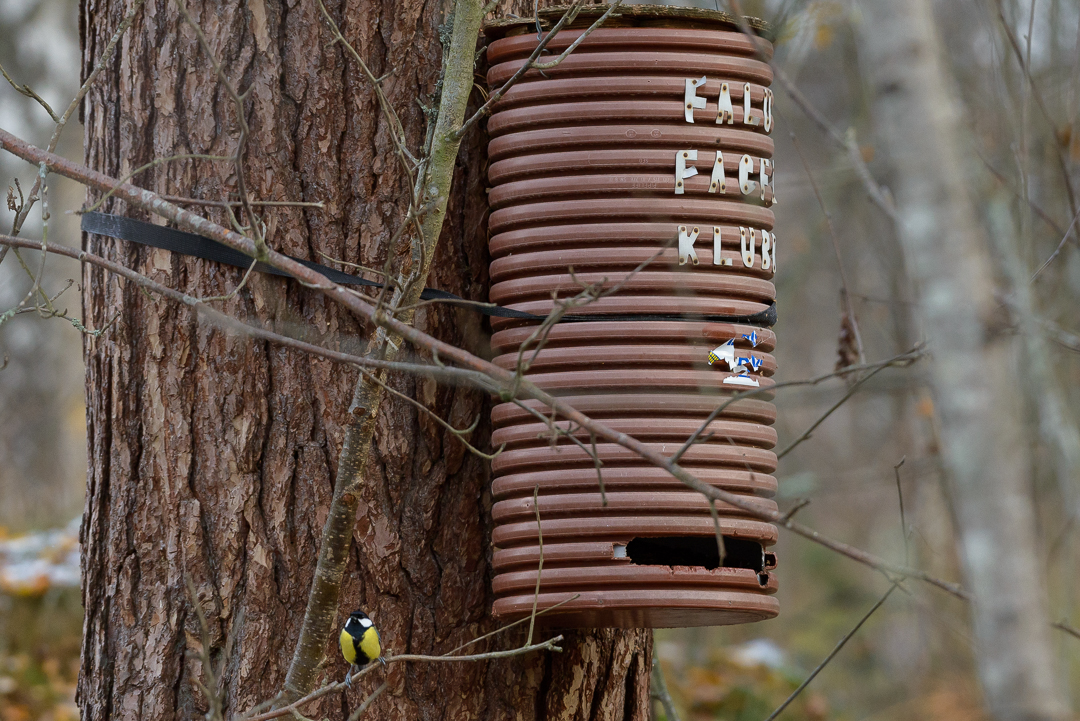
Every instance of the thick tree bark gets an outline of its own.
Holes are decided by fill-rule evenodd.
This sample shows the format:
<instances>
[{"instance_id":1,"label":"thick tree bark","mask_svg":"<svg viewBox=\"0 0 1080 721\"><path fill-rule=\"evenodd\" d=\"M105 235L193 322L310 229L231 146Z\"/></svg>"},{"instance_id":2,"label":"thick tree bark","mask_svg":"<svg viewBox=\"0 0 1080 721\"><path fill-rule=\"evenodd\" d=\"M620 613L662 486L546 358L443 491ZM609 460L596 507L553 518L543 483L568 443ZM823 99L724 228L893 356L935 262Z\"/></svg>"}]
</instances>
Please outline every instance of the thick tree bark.
<instances>
[{"instance_id":1,"label":"thick tree bark","mask_svg":"<svg viewBox=\"0 0 1080 721\"><path fill-rule=\"evenodd\" d=\"M874 114L895 171L895 190L907 267L919 294L923 327L933 358L932 386L942 429L944 459L956 515L966 583L974 595L973 614L979 676L992 716L1003 721L1063 719L1067 712L1056 685L1046 597L1036 539L1034 510L1028 482L1028 452L1021 423L1019 394L1021 370L1012 338L1004 333L994 294L990 244L976 216L963 166L962 110L945 63L929 0L874 0L861 4L863 60L872 85Z\"/></svg>"},{"instance_id":2,"label":"thick tree bark","mask_svg":"<svg viewBox=\"0 0 1080 721\"><path fill-rule=\"evenodd\" d=\"M97 327L118 315L114 333L85 345L90 465L83 527L85 627L79 701L85 719L192 718L207 707L193 680L200 677L198 625L184 586L189 575L211 624L213 657L220 660L230 633L236 640L222 682L226 715L245 710L280 691L299 631L330 500L355 373L309 357L208 328L192 313L89 269L84 276L86 321ZM410 188L392 154L390 139L369 85L330 38L314 1L187 2L234 86L249 89L246 185L256 199L323 201L324 209L267 208L268 242L278 250L320 262L321 254L369 266L382 266L390 239L403 217ZM490 617L488 467L439 426L404 403L387 397L376 425L339 615L361 606L374 617L391 652L440 653L496 627ZM651 638L645 631L569 633L564 652L479 664L391 666L388 689L368 713L373 718L646 719ZM153 159L178 154L232 155L239 132L233 107L173 0L149 0L88 100L85 117L87 162L118 177ZM346 36L379 75L393 71L384 86L416 151L424 138L425 120L417 99L432 106L442 53L438 35L445 8L412 0L327 3ZM482 137L467 136L429 285L484 300L487 274ZM292 281L255 275L224 310L321 342L359 349L371 330ZM243 272L91 235L88 246L194 295L218 295L234 289ZM231 163L179 159L141 174L135 182L161 193L221 200L236 186ZM488 403L481 393L393 375L390 382L460 427L483 417L473 443L486 443ZM445 340L480 350L487 340L478 315L429 305L417 313L417 324ZM83 0L84 74L92 66L128 6L122 0ZM380 669L346 700L330 696L306 710L306 716L339 718L379 681ZM339 678L346 669L329 642L327 673ZM488 644L521 643L521 632ZM208 208L209 217L226 222L220 209ZM110 200L106 210L124 213L123 205Z\"/></svg>"}]
</instances>

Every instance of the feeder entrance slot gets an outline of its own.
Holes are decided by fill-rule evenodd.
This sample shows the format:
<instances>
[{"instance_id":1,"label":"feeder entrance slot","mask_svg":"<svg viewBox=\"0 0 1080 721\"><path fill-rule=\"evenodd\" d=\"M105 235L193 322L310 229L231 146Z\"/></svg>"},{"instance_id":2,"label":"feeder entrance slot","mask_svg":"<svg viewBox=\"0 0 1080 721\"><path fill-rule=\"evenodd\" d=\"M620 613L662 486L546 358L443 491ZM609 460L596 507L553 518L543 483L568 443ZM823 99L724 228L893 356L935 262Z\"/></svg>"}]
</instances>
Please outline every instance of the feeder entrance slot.
<instances>
[{"instance_id":1,"label":"feeder entrance slot","mask_svg":"<svg viewBox=\"0 0 1080 721\"><path fill-rule=\"evenodd\" d=\"M626 545L624 553L636 565L695 566L711 570L721 566L717 544L714 536L672 536L668 537L636 537ZM725 557L722 566L732 568L746 568L763 575L765 569L765 556L763 547L757 542L732 537L724 536Z\"/></svg>"}]
</instances>

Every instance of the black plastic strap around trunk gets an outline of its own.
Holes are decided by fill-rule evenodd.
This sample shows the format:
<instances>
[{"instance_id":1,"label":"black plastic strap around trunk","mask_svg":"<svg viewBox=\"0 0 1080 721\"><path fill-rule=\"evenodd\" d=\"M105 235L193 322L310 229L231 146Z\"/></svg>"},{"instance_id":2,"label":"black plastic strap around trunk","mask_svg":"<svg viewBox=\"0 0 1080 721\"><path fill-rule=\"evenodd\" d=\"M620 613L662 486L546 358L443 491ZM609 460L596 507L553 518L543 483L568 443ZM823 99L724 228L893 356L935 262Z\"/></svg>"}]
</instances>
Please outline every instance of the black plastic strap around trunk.
<instances>
[{"instance_id":1,"label":"black plastic strap around trunk","mask_svg":"<svg viewBox=\"0 0 1080 721\"><path fill-rule=\"evenodd\" d=\"M82 214L81 229L85 232L106 236L241 268L249 268L252 259L247 255L206 237L121 216L94 212ZM686 314L565 314L560 322L645 321L694 321L735 323L771 327L777 322L776 308L774 303L765 311L747 316L735 316ZM500 306L478 304L442 290L425 288L419 298L468 308L489 316L541 322L547 317ZM322 274L332 281L341 284L382 288L385 284L348 274L314 262L288 256L292 260ZM292 278L288 273L260 262L255 265L255 271Z\"/></svg>"}]
</instances>

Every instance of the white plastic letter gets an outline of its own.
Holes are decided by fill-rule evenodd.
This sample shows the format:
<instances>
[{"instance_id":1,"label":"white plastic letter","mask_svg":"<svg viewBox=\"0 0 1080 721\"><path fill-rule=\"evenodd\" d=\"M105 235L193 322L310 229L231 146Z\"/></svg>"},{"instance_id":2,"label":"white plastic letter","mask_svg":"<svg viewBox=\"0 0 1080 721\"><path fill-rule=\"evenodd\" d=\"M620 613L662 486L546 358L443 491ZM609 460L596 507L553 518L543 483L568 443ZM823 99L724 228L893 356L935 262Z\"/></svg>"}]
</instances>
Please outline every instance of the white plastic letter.
<instances>
[{"instance_id":1,"label":"white plastic letter","mask_svg":"<svg viewBox=\"0 0 1080 721\"><path fill-rule=\"evenodd\" d=\"M761 233L762 238L761 243L761 251L762 261L761 266L763 270L769 270L772 266L771 250L772 248L772 239L771 235L768 231L762 230Z\"/></svg>"},{"instance_id":2,"label":"white plastic letter","mask_svg":"<svg viewBox=\"0 0 1080 721\"><path fill-rule=\"evenodd\" d=\"M743 111L744 125L757 126L759 121L751 116L751 87L749 83L744 84Z\"/></svg>"},{"instance_id":3,"label":"white plastic letter","mask_svg":"<svg viewBox=\"0 0 1080 721\"><path fill-rule=\"evenodd\" d=\"M750 194L754 189L756 185L755 181L750 180L750 176L753 171L753 160L748 154L744 154L740 160L739 171L739 180L741 192L745 195Z\"/></svg>"},{"instance_id":4,"label":"white plastic letter","mask_svg":"<svg viewBox=\"0 0 1080 721\"><path fill-rule=\"evenodd\" d=\"M696 161L698 157L698 150L685 150L676 152L675 165L675 194L684 194L684 180L697 174L698 172L697 168L693 166L687 167L687 161Z\"/></svg>"},{"instance_id":5,"label":"white plastic letter","mask_svg":"<svg viewBox=\"0 0 1080 721\"><path fill-rule=\"evenodd\" d=\"M766 187L770 185L770 177L771 173L766 170L771 171L772 163L769 159L762 158L759 162L759 171L760 199L764 201L766 197Z\"/></svg>"},{"instance_id":6,"label":"white plastic letter","mask_svg":"<svg viewBox=\"0 0 1080 721\"><path fill-rule=\"evenodd\" d=\"M753 268L755 260L756 238L756 233L754 228L740 227L742 261L745 267Z\"/></svg>"},{"instance_id":7,"label":"white plastic letter","mask_svg":"<svg viewBox=\"0 0 1080 721\"><path fill-rule=\"evenodd\" d=\"M713 226L713 265L732 266L732 261L730 258L726 259L722 258L722 238L721 227Z\"/></svg>"},{"instance_id":8,"label":"white plastic letter","mask_svg":"<svg viewBox=\"0 0 1080 721\"><path fill-rule=\"evenodd\" d=\"M695 109L704 109L706 105L706 98L696 96L696 89L706 83L706 77L704 76L698 80L690 79L685 79L684 102L684 114L686 122L690 123L694 123L693 113Z\"/></svg>"},{"instance_id":9,"label":"white plastic letter","mask_svg":"<svg viewBox=\"0 0 1080 721\"><path fill-rule=\"evenodd\" d=\"M771 90L767 88L764 89L763 113L764 117L763 128L767 133L771 132L773 121L772 109L773 95Z\"/></svg>"},{"instance_id":10,"label":"white plastic letter","mask_svg":"<svg viewBox=\"0 0 1080 721\"><path fill-rule=\"evenodd\" d=\"M687 226L679 226L679 247L680 265L685 265L688 259L695 265L700 264L693 246L699 234L699 227L694 227L691 232Z\"/></svg>"},{"instance_id":11,"label":"white plastic letter","mask_svg":"<svg viewBox=\"0 0 1080 721\"><path fill-rule=\"evenodd\" d=\"M721 88L718 100L718 113L716 117L716 124L722 124L726 121L728 125L734 124L734 115L732 101L731 101L729 84L725 82L721 84Z\"/></svg>"},{"instance_id":12,"label":"white plastic letter","mask_svg":"<svg viewBox=\"0 0 1080 721\"><path fill-rule=\"evenodd\" d=\"M712 172L709 192L714 193L718 192L726 194L726 178L723 165L723 156L721 151L717 151L715 160Z\"/></svg>"}]
</instances>

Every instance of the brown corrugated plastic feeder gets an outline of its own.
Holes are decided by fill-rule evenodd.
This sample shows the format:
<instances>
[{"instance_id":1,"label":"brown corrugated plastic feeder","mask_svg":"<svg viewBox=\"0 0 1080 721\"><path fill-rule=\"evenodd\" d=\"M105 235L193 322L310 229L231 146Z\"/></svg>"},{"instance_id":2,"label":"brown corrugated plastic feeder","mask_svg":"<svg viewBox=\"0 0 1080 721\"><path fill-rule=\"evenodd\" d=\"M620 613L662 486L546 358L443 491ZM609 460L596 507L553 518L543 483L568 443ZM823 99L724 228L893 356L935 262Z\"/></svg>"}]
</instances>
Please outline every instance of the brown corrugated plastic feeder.
<instances>
[{"instance_id":1,"label":"brown corrugated plastic feeder","mask_svg":"<svg viewBox=\"0 0 1080 721\"><path fill-rule=\"evenodd\" d=\"M499 100L489 120L491 302L544 316L589 286L596 297L565 309L565 317L545 333L535 324L511 318L493 318L495 362L506 369L523 368L526 378L583 412L667 455L674 454L718 405L747 390L760 392L730 404L679 460L700 479L775 511L775 410L772 402L775 241L773 222L771 69L756 49L771 56L770 43L749 37L724 13L657 6L625 6L556 67L530 70ZM539 402L502 403L493 408L493 445L504 449L493 461L494 614L513 620L555 606L540 622L563 627L662 627L735 624L776 616L775 527L733 506L715 505L725 553L721 556L708 500L620 446L602 441L556 417ZM487 26L488 84L497 89L519 69L563 11L550 7L536 19L501 21ZM549 43L541 63L561 54L606 9L589 5Z\"/></svg>"}]
</instances>

